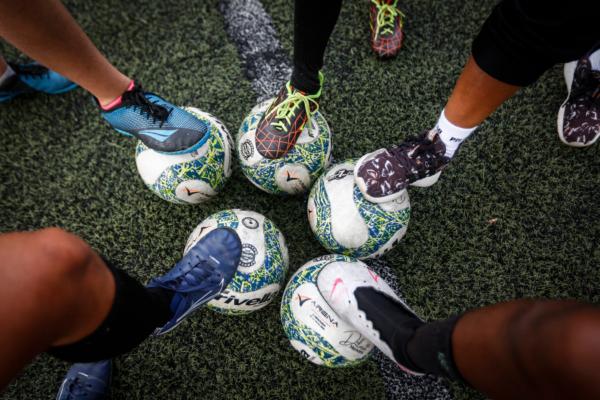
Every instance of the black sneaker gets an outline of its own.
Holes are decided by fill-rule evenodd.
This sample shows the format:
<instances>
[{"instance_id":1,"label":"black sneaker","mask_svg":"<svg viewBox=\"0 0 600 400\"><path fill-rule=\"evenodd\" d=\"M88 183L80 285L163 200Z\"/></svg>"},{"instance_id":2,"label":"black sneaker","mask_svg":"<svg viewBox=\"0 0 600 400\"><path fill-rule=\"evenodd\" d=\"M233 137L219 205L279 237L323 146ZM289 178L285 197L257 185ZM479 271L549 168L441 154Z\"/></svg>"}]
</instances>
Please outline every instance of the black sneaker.
<instances>
[{"instance_id":1,"label":"black sneaker","mask_svg":"<svg viewBox=\"0 0 600 400\"><path fill-rule=\"evenodd\" d=\"M400 145L384 149L379 149L360 158L354 169L355 182L367 200L376 203L381 203L391 201L400 197L409 184L414 186L423 187L431 186L437 181L442 170L448 165L450 158L445 156L446 148L439 135L439 129L433 129L413 138L408 139Z\"/></svg>"},{"instance_id":2,"label":"black sneaker","mask_svg":"<svg viewBox=\"0 0 600 400\"><path fill-rule=\"evenodd\" d=\"M600 52L600 48L578 60L564 65L564 75L569 95L559 109L557 125L560 140L567 145L577 147L585 147L594 144L600 136L600 71L592 69L590 58L592 54Z\"/></svg>"}]
</instances>

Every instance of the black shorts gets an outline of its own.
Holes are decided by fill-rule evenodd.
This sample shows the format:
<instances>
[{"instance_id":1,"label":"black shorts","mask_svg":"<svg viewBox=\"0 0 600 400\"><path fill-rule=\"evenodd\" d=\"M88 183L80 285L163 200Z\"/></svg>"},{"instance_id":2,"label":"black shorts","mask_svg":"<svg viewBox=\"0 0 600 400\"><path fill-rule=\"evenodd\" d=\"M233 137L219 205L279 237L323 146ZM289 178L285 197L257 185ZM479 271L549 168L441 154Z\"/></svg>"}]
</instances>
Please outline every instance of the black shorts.
<instances>
[{"instance_id":1,"label":"black shorts","mask_svg":"<svg viewBox=\"0 0 600 400\"><path fill-rule=\"evenodd\" d=\"M492 11L472 45L472 54L478 66L491 76L505 83L521 86L525 86L534 82L548 69L558 63L563 63L579 59L595 46L600 44L600 0L572 0L568 1L536 0L502 0Z\"/></svg>"}]
</instances>

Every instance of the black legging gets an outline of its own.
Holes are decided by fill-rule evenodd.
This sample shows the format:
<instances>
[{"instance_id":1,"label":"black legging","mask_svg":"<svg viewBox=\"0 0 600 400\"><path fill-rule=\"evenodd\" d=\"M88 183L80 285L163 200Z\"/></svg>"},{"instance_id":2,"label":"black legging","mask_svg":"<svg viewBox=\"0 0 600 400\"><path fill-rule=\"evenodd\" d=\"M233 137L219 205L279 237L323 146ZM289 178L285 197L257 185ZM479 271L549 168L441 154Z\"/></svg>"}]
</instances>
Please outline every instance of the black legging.
<instances>
[{"instance_id":1,"label":"black legging","mask_svg":"<svg viewBox=\"0 0 600 400\"><path fill-rule=\"evenodd\" d=\"M472 54L479 67L487 73L500 81L519 86L525 86L534 82L548 69L558 63L563 63L575 60L583 56L596 44L600 41L600 2L596 0L575 0L556 2L557 4L543 0L503 0L495 8L484 24L480 32L473 42Z\"/></svg>"},{"instance_id":2,"label":"black legging","mask_svg":"<svg viewBox=\"0 0 600 400\"><path fill-rule=\"evenodd\" d=\"M314 93L318 91L320 86L317 72L323 67L323 59L326 46L337 21L341 8L342 0L295 0L294 35L294 68L291 80L292 86L308 93Z\"/></svg>"}]
</instances>

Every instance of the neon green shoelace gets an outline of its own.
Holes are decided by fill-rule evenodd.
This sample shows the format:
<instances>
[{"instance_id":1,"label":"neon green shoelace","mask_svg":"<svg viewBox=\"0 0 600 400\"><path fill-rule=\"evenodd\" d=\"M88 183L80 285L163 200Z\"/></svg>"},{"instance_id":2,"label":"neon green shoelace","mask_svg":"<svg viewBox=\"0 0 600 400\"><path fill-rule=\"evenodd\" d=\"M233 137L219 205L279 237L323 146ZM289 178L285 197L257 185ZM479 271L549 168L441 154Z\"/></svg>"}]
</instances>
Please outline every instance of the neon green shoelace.
<instances>
[{"instance_id":1,"label":"neon green shoelace","mask_svg":"<svg viewBox=\"0 0 600 400\"><path fill-rule=\"evenodd\" d=\"M317 93L312 95L305 94L292 88L289 81L286 85L288 94L286 98L268 113L267 117L276 112L275 118L277 121L273 122L272 125L281 131L288 130L291 123L291 119L298 108L303 106L309 118L318 110L319 106L317 100L321 94L321 87ZM319 73L320 84L322 88L323 79L323 75ZM311 104L314 105L314 110L311 110Z\"/></svg>"},{"instance_id":2,"label":"neon green shoelace","mask_svg":"<svg viewBox=\"0 0 600 400\"><path fill-rule=\"evenodd\" d=\"M393 4L381 3L377 0L371 0L372 3L375 4L378 10L377 17L377 24L375 32L376 39L381 34L388 34L392 35L394 33L395 19L398 16L400 16L400 29L403 25L403 20L405 16L397 7L397 0Z\"/></svg>"}]
</instances>

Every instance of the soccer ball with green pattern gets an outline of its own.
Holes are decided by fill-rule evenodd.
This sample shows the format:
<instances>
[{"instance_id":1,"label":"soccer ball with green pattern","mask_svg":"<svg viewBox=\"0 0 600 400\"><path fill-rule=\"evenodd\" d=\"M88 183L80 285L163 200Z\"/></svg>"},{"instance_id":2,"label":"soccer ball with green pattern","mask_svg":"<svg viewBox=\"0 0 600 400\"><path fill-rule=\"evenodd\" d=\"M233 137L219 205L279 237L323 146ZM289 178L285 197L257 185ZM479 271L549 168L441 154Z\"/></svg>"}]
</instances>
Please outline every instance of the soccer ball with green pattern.
<instances>
[{"instance_id":1,"label":"soccer ball with green pattern","mask_svg":"<svg viewBox=\"0 0 600 400\"><path fill-rule=\"evenodd\" d=\"M284 282L288 268L288 250L282 233L269 219L256 212L233 209L219 212L209 217L199 224L189 237L185 251L186 252L199 240L209 232L218 227L227 227L235 230L241 239L242 247L242 253L236 274L225 290L219 295L208 303L208 307L214 310L225 314L236 315L246 314L261 309L270 303L277 295Z\"/></svg>"},{"instance_id":2,"label":"soccer ball with green pattern","mask_svg":"<svg viewBox=\"0 0 600 400\"><path fill-rule=\"evenodd\" d=\"M184 108L199 119L207 122L210 131L208 141L197 150L189 154L171 155L157 152L150 149L139 140L136 150L136 163L139 174L147 187L161 198L170 202L181 204L195 204L204 202L215 196L222 188L231 174L231 157L232 139L224 125L215 117L207 113L191 107Z\"/></svg>"},{"instance_id":3,"label":"soccer ball with green pattern","mask_svg":"<svg viewBox=\"0 0 600 400\"><path fill-rule=\"evenodd\" d=\"M330 128L322 114L317 111L306 125L295 145L284 157L277 159L268 159L264 157L257 151L255 143L255 134L258 124L269 105L275 99L270 99L255 106L244 120L237 135L236 146L243 173L257 187L269 193L276 194L299 194L307 192L314 181L329 165L331 156L332 145Z\"/></svg>"},{"instance_id":4,"label":"soccer ball with green pattern","mask_svg":"<svg viewBox=\"0 0 600 400\"><path fill-rule=\"evenodd\" d=\"M397 199L389 202L376 204L366 200L354 182L353 170L355 165L354 159L333 166L321 176L314 185L309 196L307 208L309 223L313 232L320 243L329 251L361 259L378 257L387 252L402 239L406 232L410 217L410 204L409 197L406 191Z\"/></svg>"},{"instance_id":5,"label":"soccer ball with green pattern","mask_svg":"<svg viewBox=\"0 0 600 400\"><path fill-rule=\"evenodd\" d=\"M338 262L347 263L362 262L343 255L329 255L316 258L303 265L291 278L283 294L280 311L283 328L292 346L307 359L315 364L331 367L340 367L356 365L368 358L374 346L353 327L338 316L329 306L321 294L317 286L317 277L322 268L329 264Z\"/></svg>"}]
</instances>

